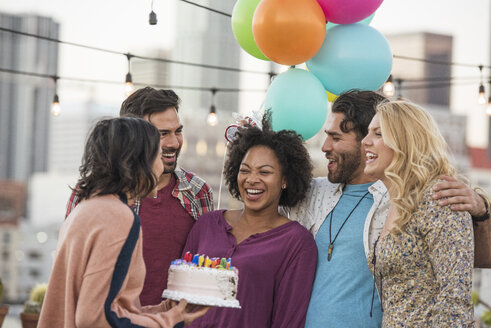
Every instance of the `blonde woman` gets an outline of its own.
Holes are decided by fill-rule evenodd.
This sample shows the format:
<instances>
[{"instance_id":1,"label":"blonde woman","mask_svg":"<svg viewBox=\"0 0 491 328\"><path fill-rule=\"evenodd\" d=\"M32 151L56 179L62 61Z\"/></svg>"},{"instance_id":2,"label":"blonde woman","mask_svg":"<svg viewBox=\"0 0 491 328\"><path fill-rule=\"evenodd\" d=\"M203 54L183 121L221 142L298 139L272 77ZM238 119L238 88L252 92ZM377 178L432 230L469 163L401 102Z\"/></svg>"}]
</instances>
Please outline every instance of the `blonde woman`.
<instances>
[{"instance_id":1,"label":"blonde woman","mask_svg":"<svg viewBox=\"0 0 491 328\"><path fill-rule=\"evenodd\" d=\"M370 124L368 135L362 140L367 156L365 173L382 181L389 191L390 205L387 220L369 258L369 265L375 279L383 308L383 327L473 327L473 308L471 298L472 272L474 257L472 222L469 213L452 211L449 206L439 206L432 196L434 186L442 175L455 176L455 170L449 162L446 143L431 116L423 109L409 102L397 101L380 104Z\"/></svg>"}]
</instances>

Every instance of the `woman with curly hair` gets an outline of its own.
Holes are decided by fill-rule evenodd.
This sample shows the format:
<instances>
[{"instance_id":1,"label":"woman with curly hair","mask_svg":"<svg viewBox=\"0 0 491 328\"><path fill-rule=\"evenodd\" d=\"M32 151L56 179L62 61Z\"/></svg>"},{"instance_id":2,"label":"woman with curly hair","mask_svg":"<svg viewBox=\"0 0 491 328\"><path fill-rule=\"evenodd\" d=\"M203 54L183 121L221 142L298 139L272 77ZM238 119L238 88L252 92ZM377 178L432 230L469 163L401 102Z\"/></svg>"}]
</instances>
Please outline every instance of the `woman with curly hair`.
<instances>
[{"instance_id":1,"label":"woman with curly hair","mask_svg":"<svg viewBox=\"0 0 491 328\"><path fill-rule=\"evenodd\" d=\"M231 258L232 265L240 270L237 297L241 305L242 309L213 308L201 318L192 323L189 327L214 327L229 328L303 327L316 267L317 249L312 235L296 221L291 221L278 213L278 206L293 206L304 198L312 176L312 167L308 153L299 135L292 131L273 132L265 118L262 130L256 127L245 127L240 129L231 145L228 159L225 165L225 177L231 194L243 202L243 210L220 210L204 214L193 227L183 251L220 257Z\"/></svg>"},{"instance_id":2,"label":"woman with curly hair","mask_svg":"<svg viewBox=\"0 0 491 328\"><path fill-rule=\"evenodd\" d=\"M128 117L103 120L97 123L87 139L76 192L81 201L64 222L60 231L56 255L39 322L39 328L71 327L172 327L181 322L188 323L206 312L206 307L190 314L184 300L177 305L173 302L165 301L155 306L140 307L139 297L145 279L145 267L142 254L142 242L139 216L128 205L138 198L156 194L156 186L163 169L160 146L160 134L153 125L141 119Z\"/></svg>"},{"instance_id":3,"label":"woman with curly hair","mask_svg":"<svg viewBox=\"0 0 491 328\"><path fill-rule=\"evenodd\" d=\"M383 327L473 327L473 309L471 297L472 273L474 254L472 223L469 213L452 211L449 205L439 206L432 196L434 187L441 175L454 176L456 171L449 162L446 143L431 116L423 109L409 102L395 101L380 104L370 124L368 135L362 140L367 156L365 173L381 180L388 189L390 201L388 216L380 236L375 243L369 262L370 269L374 275L383 308Z\"/></svg>"}]
</instances>

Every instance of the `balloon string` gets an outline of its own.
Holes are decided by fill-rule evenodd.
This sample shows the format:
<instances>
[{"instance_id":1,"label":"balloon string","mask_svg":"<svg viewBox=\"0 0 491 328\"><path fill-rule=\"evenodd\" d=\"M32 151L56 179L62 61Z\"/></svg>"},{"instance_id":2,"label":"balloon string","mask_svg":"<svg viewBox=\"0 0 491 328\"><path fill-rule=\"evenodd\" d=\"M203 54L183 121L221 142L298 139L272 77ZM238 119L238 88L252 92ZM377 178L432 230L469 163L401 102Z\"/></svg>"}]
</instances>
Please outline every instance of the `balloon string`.
<instances>
[{"instance_id":1,"label":"balloon string","mask_svg":"<svg viewBox=\"0 0 491 328\"><path fill-rule=\"evenodd\" d=\"M224 157L223 158L221 175L220 180L219 191L218 200L217 209L220 209L221 200L222 184L223 184L224 168L227 151L228 146L229 142L227 142L224 153Z\"/></svg>"}]
</instances>

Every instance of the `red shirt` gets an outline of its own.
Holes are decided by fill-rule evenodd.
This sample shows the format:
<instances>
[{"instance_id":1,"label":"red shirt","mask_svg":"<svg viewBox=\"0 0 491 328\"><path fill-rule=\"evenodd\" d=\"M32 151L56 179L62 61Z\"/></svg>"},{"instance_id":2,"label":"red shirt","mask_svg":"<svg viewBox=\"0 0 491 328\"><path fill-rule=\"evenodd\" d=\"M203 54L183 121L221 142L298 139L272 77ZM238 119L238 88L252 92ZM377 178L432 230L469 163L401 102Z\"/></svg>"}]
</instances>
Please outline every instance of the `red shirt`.
<instances>
[{"instance_id":1,"label":"red shirt","mask_svg":"<svg viewBox=\"0 0 491 328\"><path fill-rule=\"evenodd\" d=\"M158 192L157 199L152 197L141 199L141 205L139 213L141 220L143 247L143 256L146 268L146 275L144 285L140 296L141 306L159 304L162 299L162 294L167 285L168 269L172 260L180 258L184 246L186 242L187 236L195 221L182 206L179 200L171 195L177 181L176 176L172 175L170 183Z\"/></svg>"}]
</instances>

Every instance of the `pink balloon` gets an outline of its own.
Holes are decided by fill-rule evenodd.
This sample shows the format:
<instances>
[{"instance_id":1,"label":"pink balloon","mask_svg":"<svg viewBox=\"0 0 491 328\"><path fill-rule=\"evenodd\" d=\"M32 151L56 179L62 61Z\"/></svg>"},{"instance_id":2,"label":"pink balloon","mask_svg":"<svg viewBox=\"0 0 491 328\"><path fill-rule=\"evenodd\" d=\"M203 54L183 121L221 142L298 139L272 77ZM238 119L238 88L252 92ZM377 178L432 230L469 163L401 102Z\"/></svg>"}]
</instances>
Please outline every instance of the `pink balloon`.
<instances>
[{"instance_id":1,"label":"pink balloon","mask_svg":"<svg viewBox=\"0 0 491 328\"><path fill-rule=\"evenodd\" d=\"M337 24L351 24L360 21L374 13L384 0L317 0L321 7L325 15L327 22L331 22Z\"/></svg>"}]
</instances>

